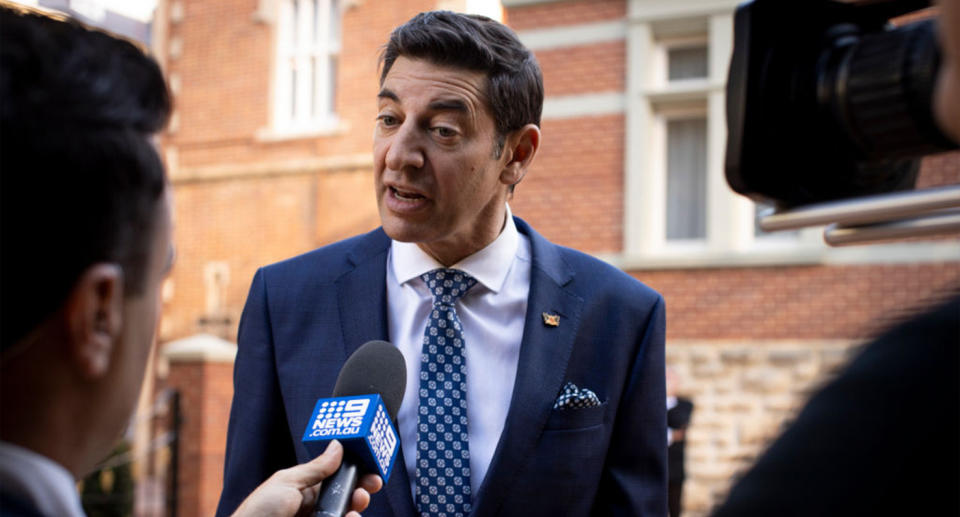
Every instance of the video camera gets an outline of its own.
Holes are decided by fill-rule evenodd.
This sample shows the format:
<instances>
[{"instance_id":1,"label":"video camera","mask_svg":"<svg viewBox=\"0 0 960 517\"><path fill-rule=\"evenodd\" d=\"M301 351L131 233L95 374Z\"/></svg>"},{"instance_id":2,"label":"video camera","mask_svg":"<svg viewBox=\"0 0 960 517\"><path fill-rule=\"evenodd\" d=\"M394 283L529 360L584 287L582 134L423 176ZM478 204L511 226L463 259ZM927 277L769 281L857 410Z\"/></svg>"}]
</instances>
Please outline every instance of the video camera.
<instances>
[{"instance_id":1,"label":"video camera","mask_svg":"<svg viewBox=\"0 0 960 517\"><path fill-rule=\"evenodd\" d=\"M960 230L960 210L949 210L960 207L960 186L905 192L914 188L921 157L958 148L938 127L932 109L934 88L941 59L934 20L893 24L890 20L930 7L930 1L902 0L853 4L824 0L756 0L739 5L735 17L734 47L727 87L728 139L725 164L728 183L736 192L776 207L777 212L761 220L761 228L768 231L832 223L825 234L828 243L833 244Z\"/></svg>"}]
</instances>

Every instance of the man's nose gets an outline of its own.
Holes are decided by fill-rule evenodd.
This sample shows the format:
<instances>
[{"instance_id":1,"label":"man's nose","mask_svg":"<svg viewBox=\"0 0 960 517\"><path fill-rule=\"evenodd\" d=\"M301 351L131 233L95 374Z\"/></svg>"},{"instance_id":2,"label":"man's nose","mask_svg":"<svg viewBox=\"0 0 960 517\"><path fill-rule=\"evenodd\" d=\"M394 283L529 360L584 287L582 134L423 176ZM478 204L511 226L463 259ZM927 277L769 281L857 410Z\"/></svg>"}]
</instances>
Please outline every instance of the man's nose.
<instances>
[{"instance_id":1,"label":"man's nose","mask_svg":"<svg viewBox=\"0 0 960 517\"><path fill-rule=\"evenodd\" d=\"M389 146L386 156L386 165L390 170L400 171L408 169L418 169L424 166L423 133L413 120L407 119L390 138Z\"/></svg>"}]
</instances>

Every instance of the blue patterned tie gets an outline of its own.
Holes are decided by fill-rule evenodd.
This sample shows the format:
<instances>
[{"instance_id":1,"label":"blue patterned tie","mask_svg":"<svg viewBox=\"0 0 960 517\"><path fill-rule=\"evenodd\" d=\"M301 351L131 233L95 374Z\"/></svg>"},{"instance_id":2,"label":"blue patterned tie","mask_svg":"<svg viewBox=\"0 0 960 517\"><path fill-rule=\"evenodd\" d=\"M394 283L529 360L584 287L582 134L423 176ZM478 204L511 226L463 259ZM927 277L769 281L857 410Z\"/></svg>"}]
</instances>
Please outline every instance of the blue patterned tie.
<instances>
[{"instance_id":1,"label":"blue patterned tie","mask_svg":"<svg viewBox=\"0 0 960 517\"><path fill-rule=\"evenodd\" d=\"M421 517L465 517L471 511L471 496L466 389L466 367L463 335L455 303L464 293L476 284L476 280L462 271L451 269L436 269L421 276L434 296L433 308L424 334L421 363L418 417L418 434L415 495Z\"/></svg>"}]
</instances>

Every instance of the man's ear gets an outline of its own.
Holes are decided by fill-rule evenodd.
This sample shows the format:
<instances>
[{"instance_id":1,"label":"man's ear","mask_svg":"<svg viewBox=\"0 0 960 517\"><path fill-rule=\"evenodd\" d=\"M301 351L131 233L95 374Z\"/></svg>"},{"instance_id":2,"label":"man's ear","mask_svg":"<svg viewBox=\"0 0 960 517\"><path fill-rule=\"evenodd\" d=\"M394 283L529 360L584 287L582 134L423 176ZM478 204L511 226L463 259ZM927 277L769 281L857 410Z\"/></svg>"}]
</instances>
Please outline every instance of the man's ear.
<instances>
[{"instance_id":1,"label":"man's ear","mask_svg":"<svg viewBox=\"0 0 960 517\"><path fill-rule=\"evenodd\" d=\"M500 177L501 182L507 185L515 185L523 179L532 163L540 144L540 128L534 124L529 124L511 133L506 139L504 152L508 158Z\"/></svg>"},{"instance_id":2,"label":"man's ear","mask_svg":"<svg viewBox=\"0 0 960 517\"><path fill-rule=\"evenodd\" d=\"M122 327L123 299L123 271L117 264L99 263L88 267L81 276L70 293L65 306L68 344L72 362L84 378L93 379L100 378L109 370L112 351L119 338Z\"/></svg>"}]
</instances>

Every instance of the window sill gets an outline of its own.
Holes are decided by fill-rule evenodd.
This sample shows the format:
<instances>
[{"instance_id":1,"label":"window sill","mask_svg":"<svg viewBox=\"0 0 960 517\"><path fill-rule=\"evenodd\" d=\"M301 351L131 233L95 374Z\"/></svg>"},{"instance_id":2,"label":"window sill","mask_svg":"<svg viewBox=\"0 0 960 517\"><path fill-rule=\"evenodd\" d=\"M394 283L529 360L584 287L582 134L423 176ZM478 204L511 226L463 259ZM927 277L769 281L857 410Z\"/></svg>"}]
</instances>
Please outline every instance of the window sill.
<instances>
[{"instance_id":1,"label":"window sill","mask_svg":"<svg viewBox=\"0 0 960 517\"><path fill-rule=\"evenodd\" d=\"M700 251L666 250L659 253L646 255L630 254L596 254L598 258L626 271L645 270L737 268L867 264L894 264L960 262L960 240L873 244L844 247L829 247L821 242L786 244L776 246L760 245L742 251L728 251L705 249Z\"/></svg>"},{"instance_id":2,"label":"window sill","mask_svg":"<svg viewBox=\"0 0 960 517\"><path fill-rule=\"evenodd\" d=\"M255 139L260 142L272 142L340 136L346 134L349 129L348 124L339 120L333 120L331 122L308 128L286 129L271 127L263 128L257 131Z\"/></svg>"},{"instance_id":3,"label":"window sill","mask_svg":"<svg viewBox=\"0 0 960 517\"><path fill-rule=\"evenodd\" d=\"M694 80L678 81L671 83L645 89L642 93L646 96L648 100L654 104L702 99L711 93L724 91L724 86L722 83L712 82L705 79L699 80Z\"/></svg>"},{"instance_id":4,"label":"window sill","mask_svg":"<svg viewBox=\"0 0 960 517\"><path fill-rule=\"evenodd\" d=\"M762 250L735 252L705 250L700 252L683 252L677 251L665 252L654 255L629 255L621 254L597 257L623 270L698 269L717 268L816 265L824 263L824 250L805 248L801 249L793 248L789 250Z\"/></svg>"}]
</instances>

